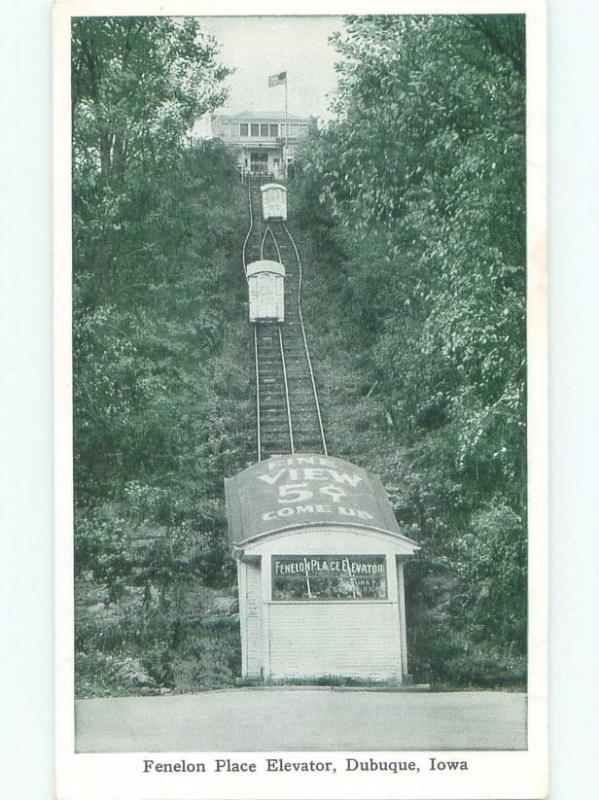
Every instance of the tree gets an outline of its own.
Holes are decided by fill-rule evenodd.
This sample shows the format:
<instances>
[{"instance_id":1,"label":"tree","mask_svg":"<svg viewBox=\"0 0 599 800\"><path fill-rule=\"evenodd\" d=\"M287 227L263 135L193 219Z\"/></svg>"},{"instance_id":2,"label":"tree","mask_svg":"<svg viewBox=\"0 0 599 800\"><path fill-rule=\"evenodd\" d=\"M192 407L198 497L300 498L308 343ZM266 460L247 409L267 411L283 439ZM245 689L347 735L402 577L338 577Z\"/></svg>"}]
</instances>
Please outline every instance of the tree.
<instances>
[{"instance_id":1,"label":"tree","mask_svg":"<svg viewBox=\"0 0 599 800\"><path fill-rule=\"evenodd\" d=\"M74 19L72 31L72 88L74 253L76 271L84 260L87 280L85 302L91 302L104 283L112 281L115 293L140 280L139 269L132 275L125 273L125 266L140 266L147 261L154 234L164 234L163 209L159 204L160 188L172 193L176 191L175 175L181 161L193 121L222 103L226 94L221 82L230 71L216 62L217 46L215 40L201 31L197 17L100 17ZM123 265L122 252L136 256ZM170 235L177 232L169 219Z\"/></svg>"},{"instance_id":2,"label":"tree","mask_svg":"<svg viewBox=\"0 0 599 800\"><path fill-rule=\"evenodd\" d=\"M216 41L202 33L196 18L110 18L77 18L73 24L73 323L75 546L77 586L91 586L90 595L109 606L106 619L80 614L77 618L79 661L91 686L104 687L119 678L115 663L142 659L150 675L172 684L174 651L184 650L189 627L184 614L189 598L212 586L231 585L233 570L226 556L222 475L246 465L243 443L230 441L244 404L233 405L232 395L241 393L246 382L243 319L238 261L239 246L245 232L244 198L231 154L218 142L193 140L189 132L195 118L216 108L226 96L221 82L229 71L217 63ZM114 654L116 662L93 653Z\"/></svg>"},{"instance_id":3,"label":"tree","mask_svg":"<svg viewBox=\"0 0 599 800\"><path fill-rule=\"evenodd\" d=\"M411 498L417 537L423 542L423 571L414 570L413 594L434 574L444 574L451 593L449 624L461 634L483 626L488 647L522 654L525 644L526 568L526 352L525 348L526 254L524 21L518 15L468 16L349 16L345 33L332 37L340 55L334 118L326 130L315 134L304 155L302 220L326 249L322 273L342 296L345 314L339 318L370 391L369 400L384 405L387 423L378 466L393 486L403 483ZM478 578L484 574L485 598L474 596ZM370 453L354 453L354 457L374 460ZM499 553L511 563L498 563Z\"/></svg>"},{"instance_id":4,"label":"tree","mask_svg":"<svg viewBox=\"0 0 599 800\"><path fill-rule=\"evenodd\" d=\"M123 177L133 164L148 166L175 158L195 119L221 105L226 95L221 83L230 71L216 63L217 45L215 39L201 31L197 17L100 17L74 19L72 33L72 103L75 169L91 162L97 167L104 182Z\"/></svg>"}]
</instances>

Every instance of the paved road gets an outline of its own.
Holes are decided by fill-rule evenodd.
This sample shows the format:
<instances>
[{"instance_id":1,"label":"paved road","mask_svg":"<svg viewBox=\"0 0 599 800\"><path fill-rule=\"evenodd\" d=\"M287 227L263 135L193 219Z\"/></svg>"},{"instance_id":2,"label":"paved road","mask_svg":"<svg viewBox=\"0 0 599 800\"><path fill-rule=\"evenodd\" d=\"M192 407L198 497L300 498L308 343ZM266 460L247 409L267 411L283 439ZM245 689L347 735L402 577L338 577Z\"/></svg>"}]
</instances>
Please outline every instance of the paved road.
<instances>
[{"instance_id":1,"label":"paved road","mask_svg":"<svg viewBox=\"0 0 599 800\"><path fill-rule=\"evenodd\" d=\"M76 737L78 752L203 751L384 750L415 750L524 749L526 745L526 694L491 692L419 693L363 691L302 690L232 690L173 696L110 698L79 700L76 705Z\"/></svg>"}]
</instances>

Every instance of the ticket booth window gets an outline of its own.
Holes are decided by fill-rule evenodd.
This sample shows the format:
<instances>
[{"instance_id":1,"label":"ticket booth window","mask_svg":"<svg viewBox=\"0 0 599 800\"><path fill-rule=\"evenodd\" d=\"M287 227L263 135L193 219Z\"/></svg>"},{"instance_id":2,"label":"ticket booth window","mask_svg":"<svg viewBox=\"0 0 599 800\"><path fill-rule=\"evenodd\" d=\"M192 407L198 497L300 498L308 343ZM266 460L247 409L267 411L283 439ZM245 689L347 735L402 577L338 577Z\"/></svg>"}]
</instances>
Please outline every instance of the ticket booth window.
<instances>
[{"instance_id":1,"label":"ticket booth window","mask_svg":"<svg viewBox=\"0 0 599 800\"><path fill-rule=\"evenodd\" d=\"M386 564L385 555L353 555L272 556L272 600L277 601L302 600L309 601L344 600L387 600L387 585Z\"/></svg>"}]
</instances>

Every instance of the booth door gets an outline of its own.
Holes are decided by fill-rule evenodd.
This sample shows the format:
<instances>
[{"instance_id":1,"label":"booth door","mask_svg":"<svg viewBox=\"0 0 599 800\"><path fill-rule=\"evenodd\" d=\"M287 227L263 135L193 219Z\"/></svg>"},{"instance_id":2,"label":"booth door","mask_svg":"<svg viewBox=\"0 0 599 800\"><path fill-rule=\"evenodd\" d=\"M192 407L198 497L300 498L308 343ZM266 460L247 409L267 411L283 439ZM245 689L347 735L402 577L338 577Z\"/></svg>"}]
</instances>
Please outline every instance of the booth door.
<instances>
[{"instance_id":1,"label":"booth door","mask_svg":"<svg viewBox=\"0 0 599 800\"><path fill-rule=\"evenodd\" d=\"M321 678L332 676L401 680L401 647L396 594L389 582L388 557L381 553L375 554L274 555L271 562L271 602L268 608L268 678Z\"/></svg>"},{"instance_id":2,"label":"booth door","mask_svg":"<svg viewBox=\"0 0 599 800\"><path fill-rule=\"evenodd\" d=\"M383 679L401 680L401 654L396 602L369 603L313 603L299 602L294 604L279 603L270 605L268 622L269 654L268 676L275 679L298 678L322 678L328 676L344 676L371 679Z\"/></svg>"}]
</instances>

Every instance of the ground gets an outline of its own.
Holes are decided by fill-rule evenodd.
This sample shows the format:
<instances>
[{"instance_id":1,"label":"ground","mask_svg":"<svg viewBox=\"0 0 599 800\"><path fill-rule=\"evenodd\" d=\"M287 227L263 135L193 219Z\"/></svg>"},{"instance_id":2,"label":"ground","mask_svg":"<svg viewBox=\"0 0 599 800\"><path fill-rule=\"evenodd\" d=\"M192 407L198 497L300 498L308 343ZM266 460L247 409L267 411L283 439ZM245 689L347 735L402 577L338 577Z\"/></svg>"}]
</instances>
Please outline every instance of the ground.
<instances>
[{"instance_id":1,"label":"ground","mask_svg":"<svg viewBox=\"0 0 599 800\"><path fill-rule=\"evenodd\" d=\"M76 702L76 748L78 752L258 751L319 750L461 750L484 749L509 750L526 749L526 695L521 693L485 692L417 693L335 689L277 688L215 691L186 695L84 699Z\"/></svg>"}]
</instances>

